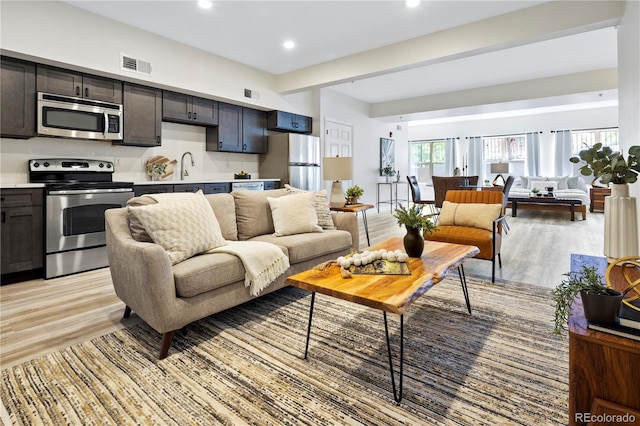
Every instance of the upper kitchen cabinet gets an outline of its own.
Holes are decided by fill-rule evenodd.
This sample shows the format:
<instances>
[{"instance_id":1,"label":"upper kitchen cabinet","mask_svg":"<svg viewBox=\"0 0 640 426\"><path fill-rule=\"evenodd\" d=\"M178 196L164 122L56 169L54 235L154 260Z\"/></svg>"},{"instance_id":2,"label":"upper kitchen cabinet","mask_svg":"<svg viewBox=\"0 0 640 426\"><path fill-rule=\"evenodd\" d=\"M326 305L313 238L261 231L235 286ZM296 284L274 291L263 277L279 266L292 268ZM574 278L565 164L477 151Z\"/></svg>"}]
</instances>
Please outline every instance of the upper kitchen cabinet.
<instances>
[{"instance_id":1,"label":"upper kitchen cabinet","mask_svg":"<svg viewBox=\"0 0 640 426\"><path fill-rule=\"evenodd\" d=\"M0 136L5 137L28 138L35 136L35 117L36 69L35 64L7 58L1 58L0 89Z\"/></svg>"},{"instance_id":2,"label":"upper kitchen cabinet","mask_svg":"<svg viewBox=\"0 0 640 426\"><path fill-rule=\"evenodd\" d=\"M237 152L242 152L243 111L243 108L240 106L219 102L219 121L218 126L206 129L206 151L212 151Z\"/></svg>"},{"instance_id":3,"label":"upper kitchen cabinet","mask_svg":"<svg viewBox=\"0 0 640 426\"><path fill-rule=\"evenodd\" d=\"M128 83L124 83L123 116L123 141L114 141L114 144L118 144L136 146L161 146L162 112L162 90Z\"/></svg>"},{"instance_id":4,"label":"upper kitchen cabinet","mask_svg":"<svg viewBox=\"0 0 640 426\"><path fill-rule=\"evenodd\" d=\"M307 116L299 115L292 113L277 110L268 112L267 126L268 130L302 133L312 133L312 118Z\"/></svg>"},{"instance_id":5,"label":"upper kitchen cabinet","mask_svg":"<svg viewBox=\"0 0 640 426\"><path fill-rule=\"evenodd\" d=\"M41 65L37 65L37 91L48 93L89 99L120 104L123 102L122 82L118 80L79 73L73 71Z\"/></svg>"},{"instance_id":6,"label":"upper kitchen cabinet","mask_svg":"<svg viewBox=\"0 0 640 426\"><path fill-rule=\"evenodd\" d=\"M243 108L243 117L242 121L243 129L242 135L243 143L243 152L248 153L267 153L267 138L266 131L267 117L266 112L248 108Z\"/></svg>"},{"instance_id":7,"label":"upper kitchen cabinet","mask_svg":"<svg viewBox=\"0 0 640 426\"><path fill-rule=\"evenodd\" d=\"M166 121L207 126L213 126L218 125L218 102L211 100L169 91L163 91L163 108L162 119Z\"/></svg>"}]
</instances>

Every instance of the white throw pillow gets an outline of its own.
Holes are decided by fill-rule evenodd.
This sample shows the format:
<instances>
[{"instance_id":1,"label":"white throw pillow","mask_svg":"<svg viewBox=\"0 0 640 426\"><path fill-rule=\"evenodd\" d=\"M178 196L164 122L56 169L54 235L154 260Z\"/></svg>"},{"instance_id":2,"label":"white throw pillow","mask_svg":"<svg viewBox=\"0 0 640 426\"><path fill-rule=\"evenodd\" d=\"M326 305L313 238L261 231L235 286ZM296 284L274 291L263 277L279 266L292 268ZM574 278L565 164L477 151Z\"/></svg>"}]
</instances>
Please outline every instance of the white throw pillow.
<instances>
[{"instance_id":1,"label":"white throw pillow","mask_svg":"<svg viewBox=\"0 0 640 426\"><path fill-rule=\"evenodd\" d=\"M557 182L557 189L559 190L563 190L568 189L568 176L565 176L561 177L549 177L547 180L550 182Z\"/></svg>"},{"instance_id":2,"label":"white throw pillow","mask_svg":"<svg viewBox=\"0 0 640 426\"><path fill-rule=\"evenodd\" d=\"M315 208L315 197L313 193L309 192L304 192L299 194L294 194L284 197L274 198L268 197L267 199L270 204L275 231L274 236L280 236L313 232L322 232L322 228L318 224L318 220Z\"/></svg>"},{"instance_id":3,"label":"white throw pillow","mask_svg":"<svg viewBox=\"0 0 640 426\"><path fill-rule=\"evenodd\" d=\"M437 226L462 226L483 229L491 231L493 228L493 222L500 216L503 206L499 204L469 203L456 203L448 201L444 201L439 216Z\"/></svg>"},{"instance_id":4,"label":"white throw pillow","mask_svg":"<svg viewBox=\"0 0 640 426\"><path fill-rule=\"evenodd\" d=\"M316 212L319 226L326 230L334 230L336 229L331 216L330 205L327 197L327 193L326 189L318 191L313 191ZM296 194L304 192L309 192L304 190L293 187L285 183L285 189L291 194Z\"/></svg>"},{"instance_id":5,"label":"white throw pillow","mask_svg":"<svg viewBox=\"0 0 640 426\"><path fill-rule=\"evenodd\" d=\"M142 224L153 241L161 246L166 250L172 264L176 264L195 255L226 244L218 222L211 207L200 190L190 196L182 197L174 202L170 201L142 206L128 206L129 210Z\"/></svg>"},{"instance_id":6,"label":"white throw pillow","mask_svg":"<svg viewBox=\"0 0 640 426\"><path fill-rule=\"evenodd\" d=\"M529 184L528 189L532 189L536 188L540 190L541 192L544 191L546 186L551 186L548 184L554 184L551 182L539 180L537 181L529 181Z\"/></svg>"}]
</instances>

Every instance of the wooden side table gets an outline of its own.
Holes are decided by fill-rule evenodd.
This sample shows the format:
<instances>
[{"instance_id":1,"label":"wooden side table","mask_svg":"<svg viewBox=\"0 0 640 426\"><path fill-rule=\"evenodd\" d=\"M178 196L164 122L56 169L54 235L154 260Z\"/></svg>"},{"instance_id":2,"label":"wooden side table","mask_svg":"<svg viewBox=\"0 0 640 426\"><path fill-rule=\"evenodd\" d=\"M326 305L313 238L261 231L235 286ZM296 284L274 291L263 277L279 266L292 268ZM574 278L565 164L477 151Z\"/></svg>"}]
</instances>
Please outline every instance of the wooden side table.
<instances>
[{"instance_id":1,"label":"wooden side table","mask_svg":"<svg viewBox=\"0 0 640 426\"><path fill-rule=\"evenodd\" d=\"M330 207L330 211L343 212L349 212L357 214L358 212L362 212L363 223L367 239L368 246L370 246L367 218L366 214L366 210L373 208L374 206L370 204L354 204L350 205L346 205L343 207Z\"/></svg>"},{"instance_id":2,"label":"wooden side table","mask_svg":"<svg viewBox=\"0 0 640 426\"><path fill-rule=\"evenodd\" d=\"M604 198L612 193L611 192L610 188L595 187L591 186L590 189L590 206L589 211L592 212L597 209L598 210L604 210Z\"/></svg>"}]
</instances>

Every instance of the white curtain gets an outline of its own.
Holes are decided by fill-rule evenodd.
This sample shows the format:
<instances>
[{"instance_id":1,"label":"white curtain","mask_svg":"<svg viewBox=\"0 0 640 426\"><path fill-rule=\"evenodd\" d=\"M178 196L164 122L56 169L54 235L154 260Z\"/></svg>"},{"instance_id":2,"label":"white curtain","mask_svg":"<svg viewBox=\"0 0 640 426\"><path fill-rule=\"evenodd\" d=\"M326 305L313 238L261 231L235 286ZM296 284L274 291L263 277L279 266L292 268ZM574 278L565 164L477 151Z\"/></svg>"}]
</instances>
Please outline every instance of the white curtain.
<instances>
[{"instance_id":1,"label":"white curtain","mask_svg":"<svg viewBox=\"0 0 640 426\"><path fill-rule=\"evenodd\" d=\"M473 176L477 175L481 177L483 176L483 144L481 135L474 137L469 137L468 140L468 165L467 176Z\"/></svg>"},{"instance_id":2,"label":"white curtain","mask_svg":"<svg viewBox=\"0 0 640 426\"><path fill-rule=\"evenodd\" d=\"M572 139L570 130L555 131L555 176L569 176L573 175L573 164L568 160L572 155Z\"/></svg>"},{"instance_id":3,"label":"white curtain","mask_svg":"<svg viewBox=\"0 0 640 426\"><path fill-rule=\"evenodd\" d=\"M539 132L531 132L526 134L526 159L525 166L526 172L528 176L539 176L540 170L540 137Z\"/></svg>"},{"instance_id":4,"label":"white curtain","mask_svg":"<svg viewBox=\"0 0 640 426\"><path fill-rule=\"evenodd\" d=\"M455 168L456 168L457 153L457 149L456 145L457 143L455 138L445 138L445 176L452 176Z\"/></svg>"}]
</instances>

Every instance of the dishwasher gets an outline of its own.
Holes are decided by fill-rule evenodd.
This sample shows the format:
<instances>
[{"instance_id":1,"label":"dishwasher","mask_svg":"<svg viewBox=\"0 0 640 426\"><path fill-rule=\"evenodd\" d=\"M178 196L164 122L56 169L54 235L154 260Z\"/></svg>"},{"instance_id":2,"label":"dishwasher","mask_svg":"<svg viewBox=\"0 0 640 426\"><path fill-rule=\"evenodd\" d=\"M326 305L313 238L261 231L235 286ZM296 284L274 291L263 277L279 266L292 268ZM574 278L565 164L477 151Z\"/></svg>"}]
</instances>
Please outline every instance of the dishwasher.
<instances>
[{"instance_id":1,"label":"dishwasher","mask_svg":"<svg viewBox=\"0 0 640 426\"><path fill-rule=\"evenodd\" d=\"M264 182L258 182L252 181L254 182L233 182L232 185L232 191L247 190L263 190L264 188Z\"/></svg>"}]
</instances>

